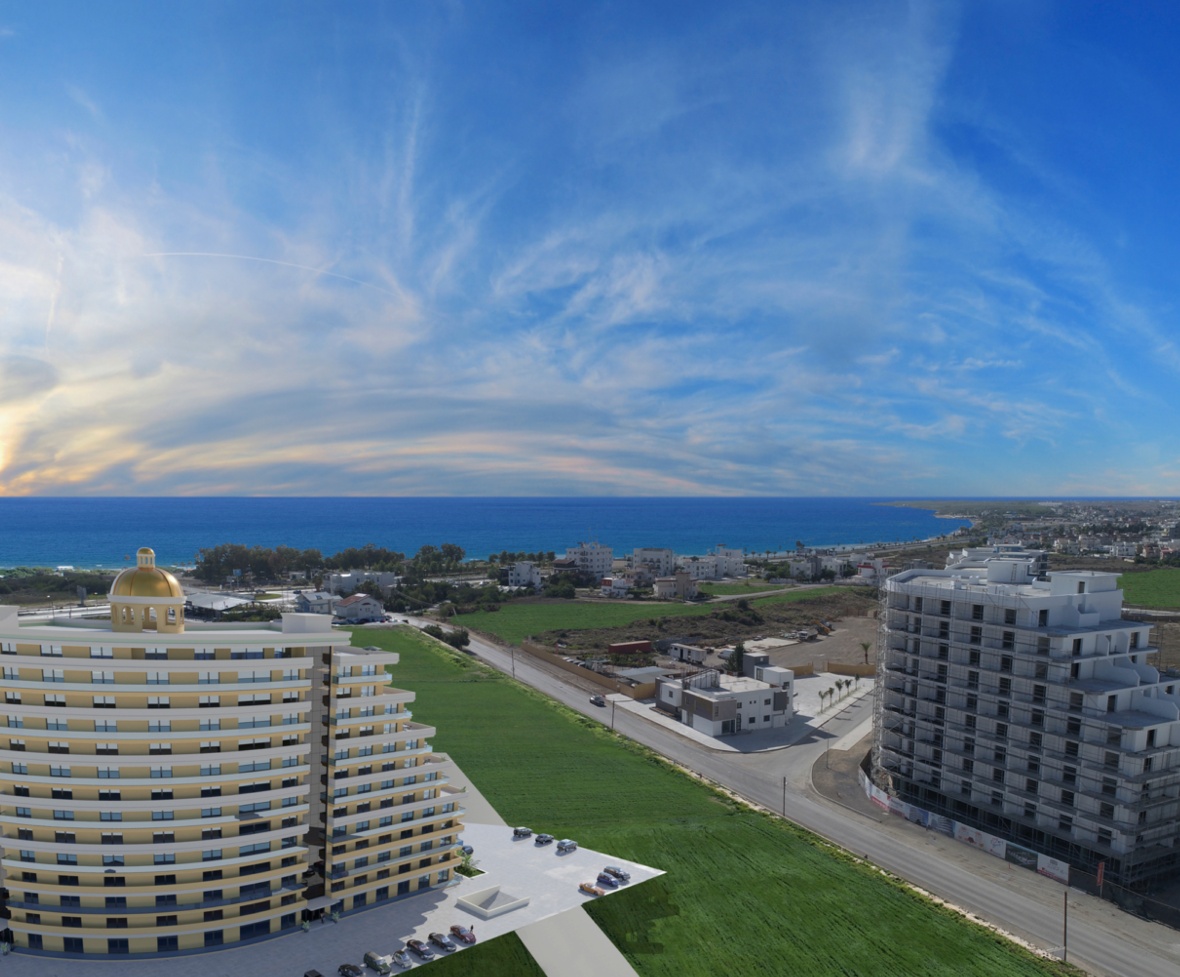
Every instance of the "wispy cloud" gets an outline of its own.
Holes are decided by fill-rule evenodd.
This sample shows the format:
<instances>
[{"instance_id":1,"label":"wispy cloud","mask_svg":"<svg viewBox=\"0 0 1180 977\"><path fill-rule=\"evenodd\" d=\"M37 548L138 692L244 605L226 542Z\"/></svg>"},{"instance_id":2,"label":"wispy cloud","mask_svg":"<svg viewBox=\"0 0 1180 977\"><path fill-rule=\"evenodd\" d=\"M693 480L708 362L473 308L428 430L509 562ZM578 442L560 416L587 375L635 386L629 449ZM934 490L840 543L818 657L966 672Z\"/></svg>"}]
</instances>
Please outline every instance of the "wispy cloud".
<instances>
[{"instance_id":1,"label":"wispy cloud","mask_svg":"<svg viewBox=\"0 0 1180 977\"><path fill-rule=\"evenodd\" d=\"M461 7L442 12L391 8L294 14L284 39L253 51L223 31L192 39L205 75L182 63L147 98L131 100L109 63L44 62L54 90L15 134L23 154L0 147L0 493L339 493L944 494L1044 492L1166 490L1178 451L1169 390L1180 364L1170 310L1143 281L1128 281L1125 236L1117 256L1076 209L1087 182L1034 147L1016 107L981 101L963 80L977 41L942 4L847 2L815 8L687 10L676 32L578 7L595 28L552 35ZM1005 169L991 167L960 130L976 123L986 133L971 143L1005 155ZM1137 460L1134 476L1093 460L1121 450ZM626 26L626 44L596 43Z\"/></svg>"}]
</instances>

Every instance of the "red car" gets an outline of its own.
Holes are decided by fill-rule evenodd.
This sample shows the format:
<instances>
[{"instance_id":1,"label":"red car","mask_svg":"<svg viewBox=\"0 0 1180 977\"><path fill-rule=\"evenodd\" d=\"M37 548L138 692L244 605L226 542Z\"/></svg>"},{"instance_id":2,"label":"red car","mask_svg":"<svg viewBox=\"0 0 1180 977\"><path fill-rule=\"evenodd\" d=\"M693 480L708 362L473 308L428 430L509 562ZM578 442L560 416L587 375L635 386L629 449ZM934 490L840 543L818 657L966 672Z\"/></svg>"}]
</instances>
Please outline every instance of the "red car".
<instances>
[{"instance_id":1,"label":"red car","mask_svg":"<svg viewBox=\"0 0 1180 977\"><path fill-rule=\"evenodd\" d=\"M460 941L465 944L474 944L476 940L473 930L467 927L457 924L450 926L450 932L453 938Z\"/></svg>"}]
</instances>

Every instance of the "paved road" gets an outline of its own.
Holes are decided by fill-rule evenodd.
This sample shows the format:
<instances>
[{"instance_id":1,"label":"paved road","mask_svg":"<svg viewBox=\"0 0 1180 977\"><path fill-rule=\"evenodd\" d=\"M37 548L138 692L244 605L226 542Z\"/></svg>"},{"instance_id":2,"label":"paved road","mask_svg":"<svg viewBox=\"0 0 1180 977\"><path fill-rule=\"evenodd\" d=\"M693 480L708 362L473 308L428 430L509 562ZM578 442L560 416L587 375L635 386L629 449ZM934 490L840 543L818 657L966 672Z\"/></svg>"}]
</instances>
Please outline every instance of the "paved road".
<instances>
[{"instance_id":1,"label":"paved road","mask_svg":"<svg viewBox=\"0 0 1180 977\"><path fill-rule=\"evenodd\" d=\"M578 711L615 726L618 731L749 800L774 811L926 891L1041 949L1061 948L1064 892L1069 900L1068 960L1092 973L1114 977L1173 977L1180 972L1180 932L1123 913L1108 903L1083 894L893 817L873 818L822 799L810 789L810 770L828 743L868 718L872 700L866 699L842 712L834 727L784 750L747 754L713 750L622 708L603 710L588 703L588 688L580 687L573 676L543 668L531 656L505 649L472 635L470 650L489 664Z\"/></svg>"}]
</instances>

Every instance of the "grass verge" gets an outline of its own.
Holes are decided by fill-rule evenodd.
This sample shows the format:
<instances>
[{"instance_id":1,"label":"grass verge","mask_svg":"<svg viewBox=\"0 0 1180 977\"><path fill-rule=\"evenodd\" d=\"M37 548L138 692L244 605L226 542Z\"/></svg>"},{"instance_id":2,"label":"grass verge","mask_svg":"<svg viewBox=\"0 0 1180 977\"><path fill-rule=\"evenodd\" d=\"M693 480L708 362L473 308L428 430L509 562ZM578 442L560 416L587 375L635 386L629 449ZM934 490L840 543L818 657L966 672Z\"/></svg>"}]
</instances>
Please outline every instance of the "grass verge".
<instances>
[{"instance_id":1,"label":"grass verge","mask_svg":"<svg viewBox=\"0 0 1180 977\"><path fill-rule=\"evenodd\" d=\"M643 977L682 977L686 974L737 973L770 977L794 973L820 977L866 974L893 977L1077 974L1075 970L1033 956L986 929L967 922L795 827L742 805L593 722L410 630L365 632L365 641L399 652L402 660L390 670L395 685L416 691L415 717L439 728L433 745L453 756L507 821L579 839L584 845L665 870L667 875L593 903L587 909ZM457 955L444 963L495 977L530 973L501 964L496 940Z\"/></svg>"}]
</instances>

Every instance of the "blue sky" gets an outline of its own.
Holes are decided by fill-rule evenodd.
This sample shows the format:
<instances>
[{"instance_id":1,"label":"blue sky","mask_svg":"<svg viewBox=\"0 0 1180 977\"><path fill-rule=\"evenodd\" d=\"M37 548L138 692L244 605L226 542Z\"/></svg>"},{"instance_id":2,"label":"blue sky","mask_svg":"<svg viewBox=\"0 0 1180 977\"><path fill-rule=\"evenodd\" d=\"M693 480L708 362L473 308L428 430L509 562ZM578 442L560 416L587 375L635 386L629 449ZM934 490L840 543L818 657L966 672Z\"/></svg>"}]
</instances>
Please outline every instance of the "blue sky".
<instances>
[{"instance_id":1,"label":"blue sky","mask_svg":"<svg viewBox=\"0 0 1180 977\"><path fill-rule=\"evenodd\" d=\"M1180 481L1177 188L1180 7L1170 3L1020 2L509 3L387 2L0 3L0 494L587 495L1175 495Z\"/></svg>"}]
</instances>

